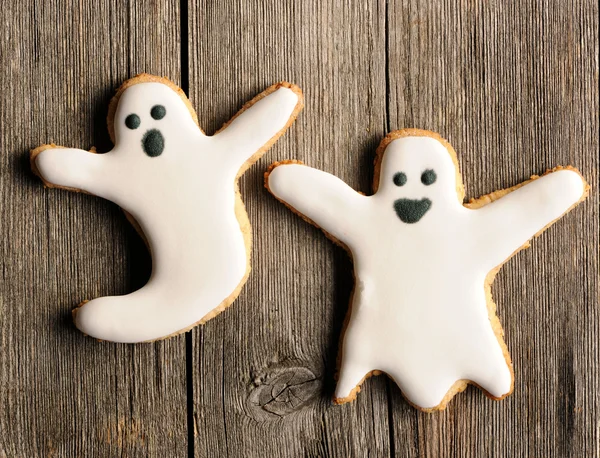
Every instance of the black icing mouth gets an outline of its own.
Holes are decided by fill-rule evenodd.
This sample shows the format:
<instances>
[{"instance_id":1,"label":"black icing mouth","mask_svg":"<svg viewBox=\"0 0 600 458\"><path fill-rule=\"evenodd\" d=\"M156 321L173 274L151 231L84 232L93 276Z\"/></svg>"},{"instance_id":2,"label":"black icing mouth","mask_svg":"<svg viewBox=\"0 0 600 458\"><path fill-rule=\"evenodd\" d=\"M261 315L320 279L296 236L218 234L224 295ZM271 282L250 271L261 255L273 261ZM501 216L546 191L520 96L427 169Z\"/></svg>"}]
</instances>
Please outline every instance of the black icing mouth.
<instances>
[{"instance_id":1,"label":"black icing mouth","mask_svg":"<svg viewBox=\"0 0 600 458\"><path fill-rule=\"evenodd\" d=\"M394 202L394 208L397 215L401 221L408 224L412 224L418 222L427 212L431 208L432 202L426 198L420 199L422 200L399 199Z\"/></svg>"},{"instance_id":2,"label":"black icing mouth","mask_svg":"<svg viewBox=\"0 0 600 458\"><path fill-rule=\"evenodd\" d=\"M142 139L142 146L144 151L148 156L152 157L156 157L161 155L164 149L164 145L165 141L163 136L159 130L155 129L151 129L145 133Z\"/></svg>"}]
</instances>

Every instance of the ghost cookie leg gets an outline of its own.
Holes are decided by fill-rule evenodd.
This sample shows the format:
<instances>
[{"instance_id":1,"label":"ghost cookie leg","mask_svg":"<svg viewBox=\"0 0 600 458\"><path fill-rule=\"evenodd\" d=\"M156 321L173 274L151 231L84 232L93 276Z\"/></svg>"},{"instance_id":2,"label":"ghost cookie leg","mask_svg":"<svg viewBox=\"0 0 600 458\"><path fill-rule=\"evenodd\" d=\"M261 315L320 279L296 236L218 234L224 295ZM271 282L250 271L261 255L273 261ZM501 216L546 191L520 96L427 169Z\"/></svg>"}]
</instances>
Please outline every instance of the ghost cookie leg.
<instances>
[{"instance_id":1,"label":"ghost cookie leg","mask_svg":"<svg viewBox=\"0 0 600 458\"><path fill-rule=\"evenodd\" d=\"M43 145L31 151L30 160L33 171L41 178L46 186L86 192L97 195L102 195L106 189L106 180L108 159L107 155L102 155L78 149L60 147L53 145Z\"/></svg>"},{"instance_id":2,"label":"ghost cookie leg","mask_svg":"<svg viewBox=\"0 0 600 458\"><path fill-rule=\"evenodd\" d=\"M341 404L353 400L360 390L360 386L364 380L372 373L375 368L373 362L373 358L369 346L364 343L371 341L373 336L369 335L368 328L361 326L361 319L368 319L368 317L360 317L360 312L357 297L357 291L355 295L350 312L351 316L347 325L343 331L341 350L339 357L339 366L337 376L337 382L333 399L334 403Z\"/></svg>"},{"instance_id":3,"label":"ghost cookie leg","mask_svg":"<svg viewBox=\"0 0 600 458\"><path fill-rule=\"evenodd\" d=\"M495 399L501 399L509 395L513 389L513 375L512 370L501 351L500 352L495 348L490 345L488 348L483 348L488 351L485 357L477 358L482 352L479 348L475 353L478 355L473 356L473 362L479 362L477 366L473 363L469 377L469 380L487 392L487 394ZM490 370L488 366L494 366Z\"/></svg>"},{"instance_id":4,"label":"ghost cookie leg","mask_svg":"<svg viewBox=\"0 0 600 458\"><path fill-rule=\"evenodd\" d=\"M373 372L369 365L361 365L357 363L350 364L342 362L341 366L338 373L338 378L334 395L333 402L336 404L342 404L353 400L360 389L360 385L362 385L363 380L369 376Z\"/></svg>"},{"instance_id":5,"label":"ghost cookie leg","mask_svg":"<svg viewBox=\"0 0 600 458\"><path fill-rule=\"evenodd\" d=\"M189 328L191 324L187 318L188 313L193 312L193 306L202 300L202 296L188 297L183 297L175 293L159 283L151 282L142 288L132 293L122 296L113 296L101 297L84 303L73 311L73 317L76 327L85 334L100 340L122 343L135 343L155 340L158 336L173 335ZM181 313L183 307L188 307L187 313ZM171 308L164 306L170 304Z\"/></svg>"}]
</instances>

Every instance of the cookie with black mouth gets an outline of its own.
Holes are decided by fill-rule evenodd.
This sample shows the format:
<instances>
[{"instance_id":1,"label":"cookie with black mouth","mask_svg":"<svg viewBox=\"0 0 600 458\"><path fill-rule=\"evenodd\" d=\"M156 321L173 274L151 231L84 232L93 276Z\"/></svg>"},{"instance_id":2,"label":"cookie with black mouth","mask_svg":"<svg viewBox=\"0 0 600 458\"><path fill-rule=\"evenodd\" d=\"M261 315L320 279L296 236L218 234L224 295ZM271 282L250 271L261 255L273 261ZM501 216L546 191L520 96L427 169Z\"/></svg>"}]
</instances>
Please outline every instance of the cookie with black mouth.
<instances>
[{"instance_id":1,"label":"cookie with black mouth","mask_svg":"<svg viewBox=\"0 0 600 458\"><path fill-rule=\"evenodd\" d=\"M335 176L291 161L273 164L265 175L265 185L274 196L308 221L319 227L335 242L349 250L354 261L356 284L342 339L337 387L333 398L336 403L348 402L355 398L365 377L384 372L395 380L410 403L425 411L443 409L451 398L472 382L494 399L500 399L511 393L513 388L512 364L490 294L490 285L498 267L542 231L586 197L589 188L578 170L558 167L540 177L534 176L524 183L463 204L464 192L455 152L447 142L432 132L409 129L390 133L381 143L377 152L373 195L366 196L356 192Z\"/></svg>"},{"instance_id":2,"label":"cookie with black mouth","mask_svg":"<svg viewBox=\"0 0 600 458\"><path fill-rule=\"evenodd\" d=\"M399 217L402 222L410 224L417 223L427 212L431 208L432 202L428 198L418 199L406 199L399 199L394 202L394 208L398 217Z\"/></svg>"},{"instance_id":3,"label":"cookie with black mouth","mask_svg":"<svg viewBox=\"0 0 600 458\"><path fill-rule=\"evenodd\" d=\"M75 325L83 332L99 339L120 342L152 341L178 334L217 315L234 301L248 277L250 269L250 226L237 185L238 178L288 129L302 107L304 97L297 86L284 82L273 85L253 99L214 135L208 136L199 128L196 114L183 91L167 79L144 74L124 82L109 106L108 129L115 146L109 153L97 154L75 149L44 145L31 152L31 166L47 186L87 192L113 201L125 210L130 220L146 240L153 258L152 275L144 288L124 296L99 298L82 303L74 312Z\"/></svg>"}]
</instances>

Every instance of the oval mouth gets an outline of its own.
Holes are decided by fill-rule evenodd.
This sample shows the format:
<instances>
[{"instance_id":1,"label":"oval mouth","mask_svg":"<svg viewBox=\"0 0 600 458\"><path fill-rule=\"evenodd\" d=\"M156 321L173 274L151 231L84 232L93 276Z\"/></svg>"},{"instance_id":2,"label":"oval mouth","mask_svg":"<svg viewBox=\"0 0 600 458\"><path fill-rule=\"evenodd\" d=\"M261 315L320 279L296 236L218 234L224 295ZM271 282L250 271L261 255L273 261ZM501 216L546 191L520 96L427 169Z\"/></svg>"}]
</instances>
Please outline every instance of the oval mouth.
<instances>
[{"instance_id":1,"label":"oval mouth","mask_svg":"<svg viewBox=\"0 0 600 458\"><path fill-rule=\"evenodd\" d=\"M142 139L142 146L144 151L148 156L152 157L156 157L162 154L164 147L164 138L160 131L156 129L151 129L145 133Z\"/></svg>"},{"instance_id":2,"label":"oval mouth","mask_svg":"<svg viewBox=\"0 0 600 458\"><path fill-rule=\"evenodd\" d=\"M419 221L427 212L431 208L432 202L427 197L419 200L405 199L399 199L394 202L394 210L402 222L409 224L413 224Z\"/></svg>"}]
</instances>

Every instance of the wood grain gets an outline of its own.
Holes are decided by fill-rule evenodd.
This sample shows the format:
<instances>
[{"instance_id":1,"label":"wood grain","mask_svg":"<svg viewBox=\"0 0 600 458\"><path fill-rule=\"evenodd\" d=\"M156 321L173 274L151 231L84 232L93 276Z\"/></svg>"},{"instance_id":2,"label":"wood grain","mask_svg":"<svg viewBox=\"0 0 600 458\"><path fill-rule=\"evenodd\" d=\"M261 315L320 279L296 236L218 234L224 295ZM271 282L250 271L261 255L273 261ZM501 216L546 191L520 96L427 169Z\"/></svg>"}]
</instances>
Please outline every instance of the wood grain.
<instances>
[{"instance_id":1,"label":"wood grain","mask_svg":"<svg viewBox=\"0 0 600 458\"><path fill-rule=\"evenodd\" d=\"M298 84L305 93L305 109L291 128L241 180L241 191L251 220L254 249L250 279L234 305L202 328L194 330L193 374L197 456L357 456L389 453L386 385L383 379L373 381L355 405L337 408L331 402L338 339L351 288L352 274L347 255L324 239L319 230L302 223L263 189L263 172L272 161L293 157L338 175L367 192L372 171L372 152L385 131L385 3L380 1L340 8L340 1L315 2L196 2L190 6L190 95L208 132L214 131L239 109L242 103L280 79Z\"/></svg>"},{"instance_id":2,"label":"wood grain","mask_svg":"<svg viewBox=\"0 0 600 458\"><path fill-rule=\"evenodd\" d=\"M4 33L0 52L0 457L186 456L190 445L196 457L363 457L600 456L600 318L598 273L599 219L599 175L598 6L595 0L536 1L400 0L353 1L191 0L180 2L169 0L69 2L27 0L3 4L0 12ZM593 187L591 197L504 266L492 288L515 367L515 394L496 403L472 388L457 396L443 413L422 414L408 405L395 385L384 376L367 380L356 402L337 407L330 404L339 336L353 283L351 262L344 252L273 199L262 187L262 174L271 161L292 158L335 174L360 191L370 192L375 148L386 132L405 126L434 130L450 140L457 152L469 198L510 186L557 164L578 166ZM145 283L151 263L143 244L118 208L98 198L43 188L28 169L27 150L46 142L110 150L105 120L109 97L123 80L143 70L189 84L190 97L205 131L214 132L246 101L279 79L294 82L305 90L306 106L293 126L241 180L241 189L253 228L253 271L238 300L221 315L192 331L186 383L186 347L183 335L164 342L132 346L98 343L81 335L71 324L70 309L82 299L128 292ZM188 400L194 424L185 422Z\"/></svg>"},{"instance_id":3,"label":"wood grain","mask_svg":"<svg viewBox=\"0 0 600 458\"><path fill-rule=\"evenodd\" d=\"M83 299L130 292L145 282L151 263L142 242L116 206L94 197L43 188L28 168L28 149L49 142L86 148L95 144L101 153L111 148L105 122L109 99L123 80L144 70L179 79L180 69L179 46L179 11L177 3L99 1L93 2L6 2L1 11L6 39L2 40L0 173L2 217L0 221L2 278L0 287L0 457L47 457L184 456L187 452L185 345L183 337L147 345L129 346L98 342L74 330L69 311Z\"/></svg>"},{"instance_id":4,"label":"wood grain","mask_svg":"<svg viewBox=\"0 0 600 458\"><path fill-rule=\"evenodd\" d=\"M389 12L389 109L390 129L411 126L433 129L449 140L457 151L469 198L513 185L555 166L570 164L580 169L594 188L598 186L598 4L592 1L536 2L462 2L457 9L452 2L435 2L429 5L413 2L391 2ZM445 412L434 416L413 412L417 423L411 431L404 422L405 402L396 388L392 390L394 439L397 452L404 450L406 438L419 437L414 452L420 456L506 456L508 450L511 456L590 456L597 452L599 403L598 228L598 191L594 189L588 201L576 208L503 267L492 289L514 363L515 393L502 402L489 401L473 387L455 398Z\"/></svg>"},{"instance_id":5,"label":"wood grain","mask_svg":"<svg viewBox=\"0 0 600 458\"><path fill-rule=\"evenodd\" d=\"M275 159L294 158L336 174L361 191L369 191L375 146L386 131L404 127L433 129L450 139L458 151L470 197L512 185L559 163L578 166L594 186L598 182L598 132L597 13L595 3L475 3L396 1L365 6L326 2L317 5L235 2L226 7L213 3L194 4L190 10L190 90L209 131L216 129L245 100L279 78L291 79L306 90L306 108L293 128L242 181L242 189L249 211L255 246L251 279L235 305L219 318L194 332L194 395L197 456L433 456L584 456L594 452L598 439L595 424L598 412L598 346L597 283L598 199L596 194L505 267L493 288L517 371L516 393L504 402L494 403L473 388L458 396L444 413L430 415L419 413L407 405L394 384L382 377L369 380L355 403L341 407L331 407L332 378L340 328L352 285L351 264L343 252L332 247L319 232L275 204L260 188L263 167Z\"/></svg>"}]
</instances>

